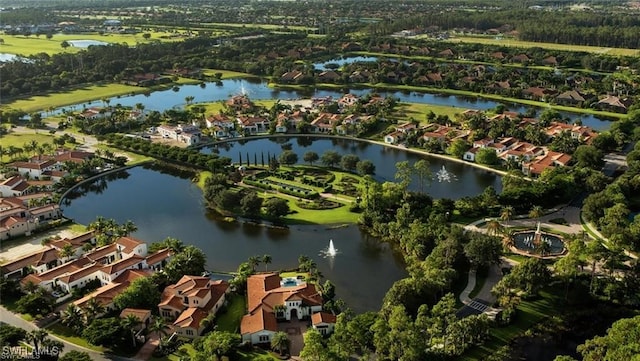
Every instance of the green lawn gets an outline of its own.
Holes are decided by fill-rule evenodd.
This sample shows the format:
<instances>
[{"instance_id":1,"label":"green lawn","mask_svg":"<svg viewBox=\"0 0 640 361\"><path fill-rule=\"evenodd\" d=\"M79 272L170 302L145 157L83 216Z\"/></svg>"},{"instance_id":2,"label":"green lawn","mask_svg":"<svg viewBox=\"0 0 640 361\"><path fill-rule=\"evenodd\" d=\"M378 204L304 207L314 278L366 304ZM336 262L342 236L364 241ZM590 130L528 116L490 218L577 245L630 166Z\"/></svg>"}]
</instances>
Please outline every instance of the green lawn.
<instances>
[{"instance_id":1,"label":"green lawn","mask_svg":"<svg viewBox=\"0 0 640 361\"><path fill-rule=\"evenodd\" d=\"M483 44L497 45L510 47L529 48L535 47L552 50L556 50L580 52L586 52L602 54L628 56L635 56L639 54L638 49L614 48L601 47L595 46L577 45L549 43L525 41L509 38L496 39L496 37L468 36L456 37L447 40L451 42L474 43Z\"/></svg>"},{"instance_id":2,"label":"green lawn","mask_svg":"<svg viewBox=\"0 0 640 361\"><path fill-rule=\"evenodd\" d=\"M216 319L217 329L218 331L239 332L240 322L242 318L247 312L246 307L246 303L245 296L237 294L234 294L230 296L228 305L226 307L226 312L222 314Z\"/></svg>"},{"instance_id":3,"label":"green lawn","mask_svg":"<svg viewBox=\"0 0 640 361\"><path fill-rule=\"evenodd\" d=\"M15 109L20 109L26 112L43 111L54 108L82 103L105 98L110 98L118 95L140 93L151 91L151 89L115 83L85 86L80 88L52 93L45 95L38 95L22 99L18 99L7 104L3 104L3 107L8 106Z\"/></svg>"},{"instance_id":4,"label":"green lawn","mask_svg":"<svg viewBox=\"0 0 640 361\"><path fill-rule=\"evenodd\" d=\"M267 351L255 349L251 351L238 351L237 354L239 356L238 361L279 361L279 359L271 353Z\"/></svg>"},{"instance_id":5,"label":"green lawn","mask_svg":"<svg viewBox=\"0 0 640 361\"><path fill-rule=\"evenodd\" d=\"M248 77L253 76L253 75L246 73L239 72L227 70L213 69L204 69L202 73L206 76L215 76L217 72L218 73L221 73L221 79L230 79L235 78Z\"/></svg>"},{"instance_id":6,"label":"green lawn","mask_svg":"<svg viewBox=\"0 0 640 361\"><path fill-rule=\"evenodd\" d=\"M11 146L20 148L24 148L24 145L33 141L35 141L39 144L49 143L53 145L54 136L50 134L44 130L37 130L39 131L34 130L33 133L17 133L13 132L6 135L0 137L2 147L5 149ZM4 154L0 160L3 162L7 162L11 161L10 157ZM27 155L26 153L23 155Z\"/></svg>"},{"instance_id":7,"label":"green lawn","mask_svg":"<svg viewBox=\"0 0 640 361\"><path fill-rule=\"evenodd\" d=\"M461 359L465 361L478 360L483 360L494 353L501 347L506 345L517 336L522 334L545 318L558 314L558 307L561 300L556 294L562 292L555 289L547 289L541 292L541 297L535 300L531 300L523 301L518 307L518 311L515 322L505 327L495 327L491 329L489 339L484 345L470 349Z\"/></svg>"},{"instance_id":8,"label":"green lawn","mask_svg":"<svg viewBox=\"0 0 640 361\"><path fill-rule=\"evenodd\" d=\"M411 118L422 123L428 123L425 116L431 111L437 115L445 115L454 120L457 115L468 109L457 107L431 104L417 103L401 103L397 108L396 113L400 119L407 121Z\"/></svg>"},{"instance_id":9,"label":"green lawn","mask_svg":"<svg viewBox=\"0 0 640 361\"><path fill-rule=\"evenodd\" d=\"M63 49L61 45L63 41L78 40L94 40L109 43L114 43L133 45L140 43L145 43L155 41L180 41L184 39L179 37L171 38L160 38L163 36L170 36L174 34L166 32L149 32L152 36L148 40L143 38L142 33L136 34L107 34L101 35L97 33L79 34L54 34L51 39L47 39L44 35L38 37L34 35L28 37L20 35L3 35L4 43L0 45L0 52L23 55L27 56L45 52L50 55L64 52L73 53L79 52L83 48L70 47Z\"/></svg>"},{"instance_id":10,"label":"green lawn","mask_svg":"<svg viewBox=\"0 0 640 361\"><path fill-rule=\"evenodd\" d=\"M286 216L284 220L289 224L331 224L356 223L360 215L349 211L349 205L342 202L343 206L334 209L322 210L312 210L300 208L296 204L296 199L287 198L291 210L295 212ZM335 201L335 199L330 199Z\"/></svg>"},{"instance_id":11,"label":"green lawn","mask_svg":"<svg viewBox=\"0 0 640 361\"><path fill-rule=\"evenodd\" d=\"M99 352L104 352L109 350L100 346L96 346L91 344L81 337L75 335L73 331L67 327L58 322L54 324L47 327L46 328L47 331L71 343Z\"/></svg>"}]
</instances>

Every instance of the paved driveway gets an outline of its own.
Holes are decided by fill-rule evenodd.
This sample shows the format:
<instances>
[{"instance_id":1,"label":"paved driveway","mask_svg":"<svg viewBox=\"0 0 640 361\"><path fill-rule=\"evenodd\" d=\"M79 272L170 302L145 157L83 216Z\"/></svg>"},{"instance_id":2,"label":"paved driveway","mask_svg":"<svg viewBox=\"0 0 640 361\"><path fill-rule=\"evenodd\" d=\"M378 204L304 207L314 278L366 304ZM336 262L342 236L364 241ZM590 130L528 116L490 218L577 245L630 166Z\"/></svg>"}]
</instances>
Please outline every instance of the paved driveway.
<instances>
[{"instance_id":1,"label":"paved driveway","mask_svg":"<svg viewBox=\"0 0 640 361\"><path fill-rule=\"evenodd\" d=\"M309 321L303 320L301 321L295 320L278 323L278 331L282 331L288 334L290 342L290 356L299 356L304 344L303 341L303 335L306 331L308 326L307 326Z\"/></svg>"}]
</instances>

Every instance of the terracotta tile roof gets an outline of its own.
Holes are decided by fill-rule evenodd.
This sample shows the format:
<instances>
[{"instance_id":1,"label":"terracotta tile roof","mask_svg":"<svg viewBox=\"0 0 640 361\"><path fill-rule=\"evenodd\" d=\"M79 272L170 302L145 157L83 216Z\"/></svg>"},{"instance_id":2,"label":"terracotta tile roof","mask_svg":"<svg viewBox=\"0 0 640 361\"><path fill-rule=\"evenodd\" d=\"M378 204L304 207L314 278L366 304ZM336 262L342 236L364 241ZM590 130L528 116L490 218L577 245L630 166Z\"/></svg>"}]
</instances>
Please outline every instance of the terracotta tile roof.
<instances>
[{"instance_id":1,"label":"terracotta tile roof","mask_svg":"<svg viewBox=\"0 0 640 361\"><path fill-rule=\"evenodd\" d=\"M86 302L87 302L91 299L95 298L101 305L106 306L112 303L115 297L125 291L132 281L140 277L145 277L150 275L148 272L127 270L113 282L99 288L93 292L78 300L74 301L74 304L82 308Z\"/></svg>"},{"instance_id":2,"label":"terracotta tile roof","mask_svg":"<svg viewBox=\"0 0 640 361\"><path fill-rule=\"evenodd\" d=\"M41 160L43 161L33 162L15 162L10 164L9 166L16 168L31 169L35 169L42 170L46 168L50 167L56 164L56 160Z\"/></svg>"},{"instance_id":3,"label":"terracotta tile roof","mask_svg":"<svg viewBox=\"0 0 640 361\"><path fill-rule=\"evenodd\" d=\"M2 265L2 272L7 273L13 272L22 268L29 266L34 266L48 263L56 259L60 258L59 254L57 250L53 248L46 248L41 251L24 256L10 262L8 262Z\"/></svg>"},{"instance_id":4,"label":"terracotta tile roof","mask_svg":"<svg viewBox=\"0 0 640 361\"><path fill-rule=\"evenodd\" d=\"M132 315L139 319L140 321L144 321L145 320L151 316L151 312L150 310L142 309L128 308L124 308L126 309L123 309L119 316L119 317L123 319L127 317L128 315Z\"/></svg>"},{"instance_id":5,"label":"terracotta tile roof","mask_svg":"<svg viewBox=\"0 0 640 361\"><path fill-rule=\"evenodd\" d=\"M314 313L311 317L312 324L315 325L322 323L328 323L335 324L336 322L336 316L330 313L324 312L316 312L318 313Z\"/></svg>"},{"instance_id":6,"label":"terracotta tile roof","mask_svg":"<svg viewBox=\"0 0 640 361\"><path fill-rule=\"evenodd\" d=\"M81 269L75 271L59 278L58 281L68 284L87 276L88 276L99 271L103 268L103 264L95 263Z\"/></svg>"},{"instance_id":7,"label":"terracotta tile roof","mask_svg":"<svg viewBox=\"0 0 640 361\"><path fill-rule=\"evenodd\" d=\"M94 250L89 253L85 254L85 257L93 261L99 261L103 259L105 257L113 253L117 252L117 246L115 243L111 243L113 244L110 244Z\"/></svg>"},{"instance_id":8,"label":"terracotta tile roof","mask_svg":"<svg viewBox=\"0 0 640 361\"><path fill-rule=\"evenodd\" d=\"M76 272L81 269L88 265L91 261L85 258L80 258L49 270L38 275L31 275L31 279L34 283L39 284L40 282L53 280L55 278L67 274Z\"/></svg>"},{"instance_id":9,"label":"terracotta tile roof","mask_svg":"<svg viewBox=\"0 0 640 361\"><path fill-rule=\"evenodd\" d=\"M174 321L173 326L177 327L186 328L190 328L199 329L200 323L203 319L207 317L208 312L196 307L191 307L183 311L178 318Z\"/></svg>"},{"instance_id":10,"label":"terracotta tile roof","mask_svg":"<svg viewBox=\"0 0 640 361\"><path fill-rule=\"evenodd\" d=\"M147 256L146 260L148 265L150 266L155 265L160 263L164 260L174 255L170 248L165 248L151 255Z\"/></svg>"},{"instance_id":11,"label":"terracotta tile roof","mask_svg":"<svg viewBox=\"0 0 640 361\"><path fill-rule=\"evenodd\" d=\"M241 321L240 330L240 334L249 334L257 332L263 330L269 330L275 332L277 331L277 322L274 314L265 310L261 307L260 307L251 313L244 316Z\"/></svg>"},{"instance_id":12,"label":"terracotta tile roof","mask_svg":"<svg viewBox=\"0 0 640 361\"><path fill-rule=\"evenodd\" d=\"M134 254L133 256L119 260L110 264L105 266L101 264L102 268L102 271L110 275L112 275L118 272L126 269L140 263L145 260L145 258Z\"/></svg>"},{"instance_id":13,"label":"terracotta tile roof","mask_svg":"<svg viewBox=\"0 0 640 361\"><path fill-rule=\"evenodd\" d=\"M140 245L146 243L141 240L128 236L126 237L121 237L117 239L115 243L121 246L122 246L121 251L129 254L133 252L135 248L136 247Z\"/></svg>"},{"instance_id":14,"label":"terracotta tile roof","mask_svg":"<svg viewBox=\"0 0 640 361\"><path fill-rule=\"evenodd\" d=\"M264 274L258 274L250 276L247 280L248 309L251 310L257 307L262 301L267 291L281 287L280 286L280 276L276 273L266 273Z\"/></svg>"},{"instance_id":15,"label":"terracotta tile roof","mask_svg":"<svg viewBox=\"0 0 640 361\"><path fill-rule=\"evenodd\" d=\"M93 238L93 232L90 231L76 236L72 238L65 238L57 240L50 242L50 246L60 249L66 245L69 244L75 247L83 246L85 243L90 242Z\"/></svg>"}]
</instances>

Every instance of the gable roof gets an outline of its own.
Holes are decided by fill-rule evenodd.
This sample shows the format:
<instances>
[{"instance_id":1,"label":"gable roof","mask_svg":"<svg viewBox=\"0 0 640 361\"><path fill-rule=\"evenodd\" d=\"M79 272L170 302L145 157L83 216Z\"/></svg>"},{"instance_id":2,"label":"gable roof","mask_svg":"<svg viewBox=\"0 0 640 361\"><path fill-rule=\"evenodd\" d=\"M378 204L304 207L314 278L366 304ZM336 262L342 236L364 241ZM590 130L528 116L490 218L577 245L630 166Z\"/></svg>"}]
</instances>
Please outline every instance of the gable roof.
<instances>
[{"instance_id":1,"label":"gable roof","mask_svg":"<svg viewBox=\"0 0 640 361\"><path fill-rule=\"evenodd\" d=\"M265 330L276 332L277 330L277 322L274 314L265 310L263 307L260 307L249 314L243 316L241 321L240 330L240 334L249 334Z\"/></svg>"},{"instance_id":2,"label":"gable roof","mask_svg":"<svg viewBox=\"0 0 640 361\"><path fill-rule=\"evenodd\" d=\"M312 324L315 325L322 323L328 323L335 324L336 322L337 317L334 315L330 313L324 312L316 312L318 313L314 313L311 317Z\"/></svg>"}]
</instances>

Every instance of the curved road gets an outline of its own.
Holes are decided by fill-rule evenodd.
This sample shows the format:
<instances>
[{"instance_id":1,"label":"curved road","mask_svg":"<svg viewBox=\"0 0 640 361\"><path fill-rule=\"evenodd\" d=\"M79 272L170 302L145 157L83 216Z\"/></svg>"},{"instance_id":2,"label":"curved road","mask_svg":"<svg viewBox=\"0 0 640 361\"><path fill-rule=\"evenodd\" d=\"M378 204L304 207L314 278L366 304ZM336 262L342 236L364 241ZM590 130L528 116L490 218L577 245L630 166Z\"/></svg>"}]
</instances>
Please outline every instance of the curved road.
<instances>
[{"instance_id":1,"label":"curved road","mask_svg":"<svg viewBox=\"0 0 640 361\"><path fill-rule=\"evenodd\" d=\"M66 353L73 350L81 352L85 352L89 354L92 360L97 361L129 361L134 359L112 355L109 355L98 352L73 344L55 336L50 333L49 337L63 343L64 347L62 354ZM0 321L4 322L13 326L29 331L39 329L34 324L25 320L1 306L0 307Z\"/></svg>"}]
</instances>

